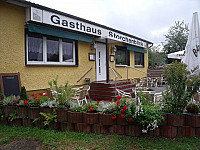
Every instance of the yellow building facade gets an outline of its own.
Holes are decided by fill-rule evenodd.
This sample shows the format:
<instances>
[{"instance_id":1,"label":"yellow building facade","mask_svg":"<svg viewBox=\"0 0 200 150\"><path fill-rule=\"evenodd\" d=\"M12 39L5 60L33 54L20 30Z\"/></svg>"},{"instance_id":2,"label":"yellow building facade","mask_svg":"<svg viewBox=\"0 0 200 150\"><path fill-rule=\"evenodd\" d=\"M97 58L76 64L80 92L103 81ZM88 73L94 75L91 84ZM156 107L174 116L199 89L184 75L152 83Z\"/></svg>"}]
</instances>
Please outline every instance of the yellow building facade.
<instances>
[{"instance_id":1,"label":"yellow building facade","mask_svg":"<svg viewBox=\"0 0 200 150\"><path fill-rule=\"evenodd\" d=\"M117 79L119 80L125 80L128 78L138 78L146 76L148 65L148 46L151 42L147 41L108 27L101 25L76 17L68 15L58 11L52 10L48 8L25 1L16 3L12 0L8 1L0 1L0 73L20 73L21 84L28 90L45 89L49 87L48 82L53 79L58 75L58 83L64 85L66 81L73 85L79 85L86 84L85 78L89 78L91 82L105 80L115 80L115 75L111 68L112 68L123 77ZM51 20L55 25L49 24L47 20L44 24L46 17L51 14ZM41 12L47 16L42 16L42 23L37 20ZM106 37L102 35L108 30L109 36ZM140 69L142 71L135 70L134 68ZM128 69L127 66L133 67ZM91 31L95 28L95 32ZM138 41L139 44L134 44Z\"/></svg>"}]
</instances>

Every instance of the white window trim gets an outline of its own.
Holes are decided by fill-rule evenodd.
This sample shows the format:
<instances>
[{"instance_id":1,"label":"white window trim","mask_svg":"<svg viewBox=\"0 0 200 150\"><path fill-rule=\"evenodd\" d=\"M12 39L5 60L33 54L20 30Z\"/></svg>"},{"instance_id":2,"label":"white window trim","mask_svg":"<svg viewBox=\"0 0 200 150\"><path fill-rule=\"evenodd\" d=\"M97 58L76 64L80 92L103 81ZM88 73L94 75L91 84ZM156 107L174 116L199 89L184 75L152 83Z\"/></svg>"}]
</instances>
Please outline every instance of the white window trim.
<instances>
[{"instance_id":1,"label":"white window trim","mask_svg":"<svg viewBox=\"0 0 200 150\"><path fill-rule=\"evenodd\" d=\"M140 68L144 68L145 66L145 54L143 52L143 55L144 65L134 65L135 67ZM134 64L135 62L135 53L134 55ZM141 52L136 52L139 53Z\"/></svg>"},{"instance_id":2,"label":"white window trim","mask_svg":"<svg viewBox=\"0 0 200 150\"><path fill-rule=\"evenodd\" d=\"M75 41L73 41L73 62L63 62L63 58L62 55L63 57L62 53L63 55L62 48L62 39L59 39L59 62L47 62L47 47L46 45L47 37L43 36L43 61L28 61L28 34L26 34L26 64L29 65L60 65L58 66L62 65L60 66L65 65L76 65L75 54Z\"/></svg>"}]
</instances>

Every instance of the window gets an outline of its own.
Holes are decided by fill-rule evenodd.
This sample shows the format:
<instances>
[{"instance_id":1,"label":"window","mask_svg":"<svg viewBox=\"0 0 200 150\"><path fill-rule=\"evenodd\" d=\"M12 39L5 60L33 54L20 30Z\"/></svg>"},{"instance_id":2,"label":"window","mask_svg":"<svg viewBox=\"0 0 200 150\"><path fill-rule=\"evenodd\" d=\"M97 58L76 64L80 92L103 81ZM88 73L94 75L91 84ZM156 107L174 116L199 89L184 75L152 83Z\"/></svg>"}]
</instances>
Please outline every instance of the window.
<instances>
[{"instance_id":1,"label":"window","mask_svg":"<svg viewBox=\"0 0 200 150\"><path fill-rule=\"evenodd\" d=\"M144 67L144 53L135 52L135 66L138 67Z\"/></svg>"},{"instance_id":2,"label":"window","mask_svg":"<svg viewBox=\"0 0 200 150\"><path fill-rule=\"evenodd\" d=\"M128 65L129 67L130 63L130 56L129 51L125 48L127 47L116 46L117 50L115 55L116 57L116 65Z\"/></svg>"},{"instance_id":3,"label":"window","mask_svg":"<svg viewBox=\"0 0 200 150\"><path fill-rule=\"evenodd\" d=\"M29 65L33 64L34 65L76 65L75 50L77 49L77 45L74 40L71 40L60 38L48 36L43 35L29 32L26 36L27 50L26 48L27 54L27 62L25 62Z\"/></svg>"}]
</instances>

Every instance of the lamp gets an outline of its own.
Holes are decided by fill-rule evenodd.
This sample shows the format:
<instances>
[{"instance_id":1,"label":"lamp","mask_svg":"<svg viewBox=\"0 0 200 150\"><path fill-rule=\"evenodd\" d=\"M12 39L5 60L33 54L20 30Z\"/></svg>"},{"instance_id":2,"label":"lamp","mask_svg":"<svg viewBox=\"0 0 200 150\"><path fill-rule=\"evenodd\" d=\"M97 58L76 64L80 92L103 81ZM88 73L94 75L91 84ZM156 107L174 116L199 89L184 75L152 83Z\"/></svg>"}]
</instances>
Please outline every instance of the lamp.
<instances>
[{"instance_id":1,"label":"lamp","mask_svg":"<svg viewBox=\"0 0 200 150\"><path fill-rule=\"evenodd\" d=\"M93 42L90 46L91 51L92 50L96 50L96 48Z\"/></svg>"},{"instance_id":2,"label":"lamp","mask_svg":"<svg viewBox=\"0 0 200 150\"><path fill-rule=\"evenodd\" d=\"M116 46L112 46L114 47L111 47L111 52L116 52L117 50Z\"/></svg>"}]
</instances>

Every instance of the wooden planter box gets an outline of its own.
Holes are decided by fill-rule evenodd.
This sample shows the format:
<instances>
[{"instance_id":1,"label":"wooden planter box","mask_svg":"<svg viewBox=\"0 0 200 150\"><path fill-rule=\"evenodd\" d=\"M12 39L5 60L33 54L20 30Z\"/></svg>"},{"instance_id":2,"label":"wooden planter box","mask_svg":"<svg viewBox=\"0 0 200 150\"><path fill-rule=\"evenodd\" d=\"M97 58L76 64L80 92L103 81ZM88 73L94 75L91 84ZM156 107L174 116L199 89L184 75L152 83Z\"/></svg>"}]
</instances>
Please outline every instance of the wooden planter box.
<instances>
[{"instance_id":1,"label":"wooden planter box","mask_svg":"<svg viewBox=\"0 0 200 150\"><path fill-rule=\"evenodd\" d=\"M56 111L57 117L58 122L67 122L68 120L68 111L70 110L66 109L58 109L57 107Z\"/></svg>"},{"instance_id":2,"label":"wooden planter box","mask_svg":"<svg viewBox=\"0 0 200 150\"><path fill-rule=\"evenodd\" d=\"M125 118L121 118L121 115L117 115L117 125L128 125L128 123Z\"/></svg>"},{"instance_id":3,"label":"wooden planter box","mask_svg":"<svg viewBox=\"0 0 200 150\"><path fill-rule=\"evenodd\" d=\"M184 126L185 120L185 115L183 114L178 115L172 114L168 114L167 117L167 125L170 126Z\"/></svg>"},{"instance_id":4,"label":"wooden planter box","mask_svg":"<svg viewBox=\"0 0 200 150\"><path fill-rule=\"evenodd\" d=\"M99 118L100 124L105 125L116 125L116 120L113 120L112 117L114 115L110 114L99 114Z\"/></svg>"},{"instance_id":5,"label":"wooden planter box","mask_svg":"<svg viewBox=\"0 0 200 150\"><path fill-rule=\"evenodd\" d=\"M186 114L185 117L185 125L187 126L196 127L200 127L200 115L198 115Z\"/></svg>"},{"instance_id":6,"label":"wooden planter box","mask_svg":"<svg viewBox=\"0 0 200 150\"><path fill-rule=\"evenodd\" d=\"M125 134L131 136L137 137L141 136L142 132L142 127L140 125L136 124L132 125L125 126Z\"/></svg>"},{"instance_id":7,"label":"wooden planter box","mask_svg":"<svg viewBox=\"0 0 200 150\"><path fill-rule=\"evenodd\" d=\"M82 123L83 121L83 113L81 112L74 112L68 111L68 122L73 123Z\"/></svg>"},{"instance_id":8,"label":"wooden planter box","mask_svg":"<svg viewBox=\"0 0 200 150\"><path fill-rule=\"evenodd\" d=\"M15 106L4 106L4 111L6 119L8 116L9 118L10 113L11 113L15 110L16 110L17 107Z\"/></svg>"},{"instance_id":9,"label":"wooden planter box","mask_svg":"<svg viewBox=\"0 0 200 150\"><path fill-rule=\"evenodd\" d=\"M160 132L161 136L167 138L175 138L177 135L177 127L171 126L163 126L162 128L161 126Z\"/></svg>"},{"instance_id":10,"label":"wooden planter box","mask_svg":"<svg viewBox=\"0 0 200 150\"><path fill-rule=\"evenodd\" d=\"M19 118L24 118L28 116L28 108L23 106L18 106L16 110L17 110L17 115L18 113Z\"/></svg>"},{"instance_id":11,"label":"wooden planter box","mask_svg":"<svg viewBox=\"0 0 200 150\"><path fill-rule=\"evenodd\" d=\"M30 119L34 119L40 117L40 113L39 115L40 111L40 107L28 107L28 118Z\"/></svg>"},{"instance_id":12,"label":"wooden planter box","mask_svg":"<svg viewBox=\"0 0 200 150\"><path fill-rule=\"evenodd\" d=\"M99 122L99 113L90 113L84 112L83 115L83 122L87 124L98 124Z\"/></svg>"}]
</instances>

